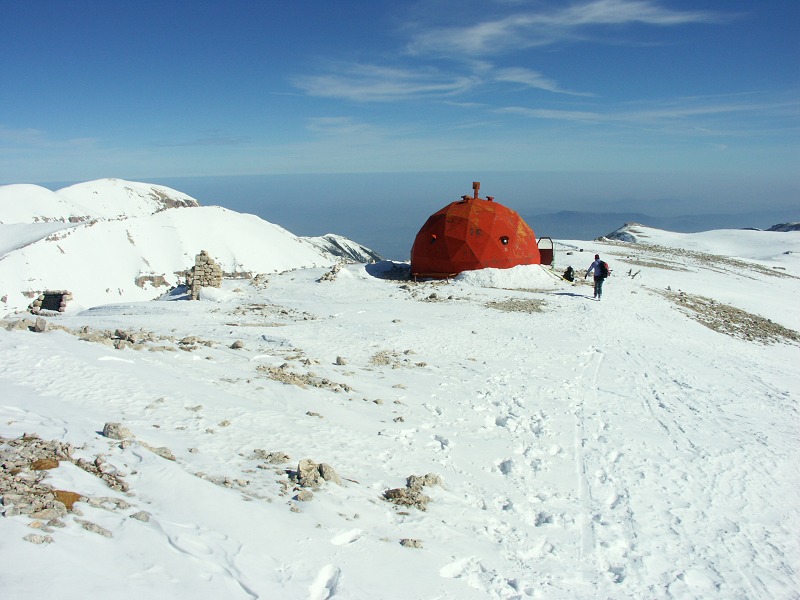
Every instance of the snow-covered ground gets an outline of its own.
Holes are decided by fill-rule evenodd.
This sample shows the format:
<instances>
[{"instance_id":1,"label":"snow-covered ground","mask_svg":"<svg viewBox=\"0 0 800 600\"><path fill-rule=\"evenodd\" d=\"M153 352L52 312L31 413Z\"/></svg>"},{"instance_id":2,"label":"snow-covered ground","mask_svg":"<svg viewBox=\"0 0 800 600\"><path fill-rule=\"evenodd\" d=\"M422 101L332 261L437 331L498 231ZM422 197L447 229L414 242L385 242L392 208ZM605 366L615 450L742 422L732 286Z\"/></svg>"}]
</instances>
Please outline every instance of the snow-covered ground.
<instances>
[{"instance_id":1,"label":"snow-covered ground","mask_svg":"<svg viewBox=\"0 0 800 600\"><path fill-rule=\"evenodd\" d=\"M16 513L25 500L6 492L0 526L0 586L3 598L112 596L116 598L480 599L709 598L791 599L800 597L800 439L799 314L793 308L800 293L800 233L722 231L681 235L637 226L631 232L640 243L559 241L555 270L534 266L466 273L449 282L409 282L407 265L393 262L299 268L204 289L200 301L189 301L176 290L162 300L103 305L48 318L48 330L0 329L0 426L3 486L41 476L41 486L81 494L72 511L54 520ZM36 443L30 435L72 446L55 469L34 471L7 458ZM597 251L614 269L599 303L582 275ZM303 459L329 465L341 479L309 481L298 476ZM106 422L119 422L134 436L125 442L101 434ZM580 275L574 285L558 277L568 264ZM423 488L406 478L431 474ZM127 491L113 490L105 481L123 482ZM411 506L394 504L386 496L407 499Z\"/></svg>"}]
</instances>

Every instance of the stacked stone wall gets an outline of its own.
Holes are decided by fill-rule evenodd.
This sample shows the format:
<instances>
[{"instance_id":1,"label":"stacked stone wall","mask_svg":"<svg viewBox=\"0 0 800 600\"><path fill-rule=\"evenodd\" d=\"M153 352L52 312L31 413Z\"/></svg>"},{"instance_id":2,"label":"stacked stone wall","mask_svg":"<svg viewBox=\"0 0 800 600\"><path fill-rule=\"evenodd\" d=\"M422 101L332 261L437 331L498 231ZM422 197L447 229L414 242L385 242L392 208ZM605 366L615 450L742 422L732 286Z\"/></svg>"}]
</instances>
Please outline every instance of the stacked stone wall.
<instances>
[{"instance_id":1,"label":"stacked stone wall","mask_svg":"<svg viewBox=\"0 0 800 600\"><path fill-rule=\"evenodd\" d=\"M60 313L65 312L67 303L73 299L72 293L65 290L46 290L38 295L34 301L29 307L29 311L34 314ZM60 296L60 301L56 300L59 306L47 306L45 302L46 297L51 297L52 301L54 296Z\"/></svg>"},{"instance_id":2,"label":"stacked stone wall","mask_svg":"<svg viewBox=\"0 0 800 600\"><path fill-rule=\"evenodd\" d=\"M195 300L199 298L200 289L203 287L221 287L223 272L219 264L211 258L204 249L195 257L195 266L188 270L187 279L187 285L190 291L191 299Z\"/></svg>"}]
</instances>

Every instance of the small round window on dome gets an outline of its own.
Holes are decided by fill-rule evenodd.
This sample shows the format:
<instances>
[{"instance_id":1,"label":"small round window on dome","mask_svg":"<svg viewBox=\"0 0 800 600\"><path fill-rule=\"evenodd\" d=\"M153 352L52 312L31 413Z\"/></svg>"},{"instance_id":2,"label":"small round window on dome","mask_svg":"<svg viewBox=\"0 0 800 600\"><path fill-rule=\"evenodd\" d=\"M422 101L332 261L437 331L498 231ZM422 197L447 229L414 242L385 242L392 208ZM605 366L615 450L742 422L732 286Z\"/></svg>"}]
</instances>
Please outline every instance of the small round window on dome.
<instances>
[{"instance_id":1,"label":"small round window on dome","mask_svg":"<svg viewBox=\"0 0 800 600\"><path fill-rule=\"evenodd\" d=\"M509 241L509 237L507 236L501 236L500 239L500 243L501 241L502 245L508 245Z\"/></svg>"}]
</instances>

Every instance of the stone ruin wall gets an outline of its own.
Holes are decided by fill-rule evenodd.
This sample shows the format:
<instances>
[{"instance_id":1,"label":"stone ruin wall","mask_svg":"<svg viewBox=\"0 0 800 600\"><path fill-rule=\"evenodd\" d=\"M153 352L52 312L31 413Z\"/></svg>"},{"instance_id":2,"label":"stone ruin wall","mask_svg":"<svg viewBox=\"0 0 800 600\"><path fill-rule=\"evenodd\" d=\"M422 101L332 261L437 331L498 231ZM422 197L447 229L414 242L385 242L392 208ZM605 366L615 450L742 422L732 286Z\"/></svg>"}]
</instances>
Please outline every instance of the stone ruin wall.
<instances>
[{"instance_id":1,"label":"stone ruin wall","mask_svg":"<svg viewBox=\"0 0 800 600\"><path fill-rule=\"evenodd\" d=\"M203 287L221 287L223 272L219 264L211 258L204 249L195 257L195 265L187 273L187 286L190 291L191 299L195 300L199 298L200 289Z\"/></svg>"},{"instance_id":2,"label":"stone ruin wall","mask_svg":"<svg viewBox=\"0 0 800 600\"><path fill-rule=\"evenodd\" d=\"M53 314L65 312L67 303L73 299L73 296L71 292L64 290L46 290L38 295L32 304L28 308L29 312L36 314ZM45 303L45 298L48 296L61 296L60 302L57 308L54 306L43 306Z\"/></svg>"}]
</instances>

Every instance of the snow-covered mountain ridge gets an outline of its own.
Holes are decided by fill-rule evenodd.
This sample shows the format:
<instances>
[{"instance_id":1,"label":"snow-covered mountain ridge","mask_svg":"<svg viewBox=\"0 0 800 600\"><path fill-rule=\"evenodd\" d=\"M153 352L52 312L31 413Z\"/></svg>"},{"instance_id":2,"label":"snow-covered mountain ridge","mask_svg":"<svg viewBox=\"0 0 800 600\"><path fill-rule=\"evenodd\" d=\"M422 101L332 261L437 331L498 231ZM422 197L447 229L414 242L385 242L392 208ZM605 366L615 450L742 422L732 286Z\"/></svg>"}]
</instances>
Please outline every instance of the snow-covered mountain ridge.
<instances>
[{"instance_id":1,"label":"snow-covered mountain ridge","mask_svg":"<svg viewBox=\"0 0 800 600\"><path fill-rule=\"evenodd\" d=\"M27 223L58 221L77 222L90 220L145 216L170 208L195 207L200 205L197 200L181 192L164 186L114 179L102 179L73 185L54 191L32 184L16 184L0 186L0 224Z\"/></svg>"},{"instance_id":2,"label":"snow-covered mountain ridge","mask_svg":"<svg viewBox=\"0 0 800 600\"><path fill-rule=\"evenodd\" d=\"M330 235L319 238L302 238L260 218L213 206L203 207L193 198L166 187L113 179L77 184L53 193L37 186L13 185L0 188L0 311L24 310L30 303L31 298L46 290L70 290L74 299L73 310L109 302L150 300L163 292L145 281L158 281L168 285L180 283L178 274L192 266L196 254L205 249L227 272L267 273L305 267L330 265L341 260L368 262L379 257L368 249L341 236Z\"/></svg>"}]
</instances>

